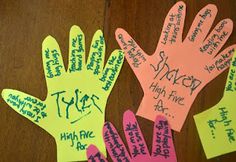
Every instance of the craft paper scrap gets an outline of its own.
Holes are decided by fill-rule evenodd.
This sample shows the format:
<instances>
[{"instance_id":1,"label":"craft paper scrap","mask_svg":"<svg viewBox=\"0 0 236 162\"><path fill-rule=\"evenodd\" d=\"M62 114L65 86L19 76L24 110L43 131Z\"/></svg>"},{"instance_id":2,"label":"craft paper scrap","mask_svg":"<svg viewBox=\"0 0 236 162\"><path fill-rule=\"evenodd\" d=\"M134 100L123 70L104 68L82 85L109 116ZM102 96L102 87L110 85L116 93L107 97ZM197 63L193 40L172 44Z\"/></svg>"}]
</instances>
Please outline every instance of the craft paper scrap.
<instances>
[{"instance_id":1,"label":"craft paper scrap","mask_svg":"<svg viewBox=\"0 0 236 162\"><path fill-rule=\"evenodd\" d=\"M224 94L220 102L211 108L201 113L194 116L195 121L200 138L206 155L208 159L234 151L236 151L236 108L235 110L236 104L235 100L236 96L236 51L233 57L228 75L227 82L225 88Z\"/></svg>"},{"instance_id":2,"label":"craft paper scrap","mask_svg":"<svg viewBox=\"0 0 236 162\"><path fill-rule=\"evenodd\" d=\"M126 161L135 162L175 162L177 161L170 128L168 122L165 118L161 116L157 116L154 126L153 139L152 154L150 155L145 141L134 114L129 110L124 113L123 120L123 129L130 152L128 152L118 133L114 126L110 122L106 122L104 126L103 136L105 141L108 152L114 162L128 162ZM95 146L90 146L87 151L88 161L91 162L98 162L103 160L106 162L106 160L98 150Z\"/></svg>"},{"instance_id":3,"label":"craft paper scrap","mask_svg":"<svg viewBox=\"0 0 236 162\"><path fill-rule=\"evenodd\" d=\"M125 57L140 83L144 93L143 98L137 112L138 115L153 121L155 120L156 115L162 115L167 118L173 130L180 131L183 125L192 104L197 95L204 86L229 67L229 63L236 45L231 46L219 53L222 47L228 39L232 32L233 28L233 22L229 19L225 19L219 22L211 32L209 32L213 23L217 13L217 9L215 5L208 5L201 10L199 12L195 18L191 27L185 39L183 40L182 36L186 11L185 3L180 1L175 4L169 12L166 18L156 50L152 56L148 55L141 49L130 35L124 30L120 28L116 30L116 40L125 53Z\"/></svg>"},{"instance_id":4,"label":"craft paper scrap","mask_svg":"<svg viewBox=\"0 0 236 162\"><path fill-rule=\"evenodd\" d=\"M105 45L105 41L101 30L96 31L93 37L87 62L85 64L85 37L79 26L72 26L70 31L69 52L69 61L68 69L65 70L62 57L59 46L56 40L51 36L46 37L42 44L42 53L44 70L48 92L46 99L42 100L39 99L19 91L10 89L4 89L2 92L2 96L8 105L21 115L27 118L44 129L54 137L57 145L57 151L58 161L62 162L67 161L78 161L87 160L86 149L90 144L95 144L104 155L106 155L105 143L103 142L102 131L104 123L105 110L107 99L117 78L123 63L124 55L121 50L115 50L109 58L105 67L104 68Z\"/></svg>"}]
</instances>

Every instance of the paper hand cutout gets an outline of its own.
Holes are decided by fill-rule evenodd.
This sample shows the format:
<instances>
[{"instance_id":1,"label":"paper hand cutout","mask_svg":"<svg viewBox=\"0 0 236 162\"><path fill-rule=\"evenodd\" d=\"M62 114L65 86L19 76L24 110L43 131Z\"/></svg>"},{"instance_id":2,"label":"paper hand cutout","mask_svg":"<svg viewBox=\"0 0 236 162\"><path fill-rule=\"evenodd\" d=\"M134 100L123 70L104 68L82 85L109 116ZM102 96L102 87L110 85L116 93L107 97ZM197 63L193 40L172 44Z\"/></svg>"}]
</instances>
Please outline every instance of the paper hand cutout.
<instances>
[{"instance_id":1,"label":"paper hand cutout","mask_svg":"<svg viewBox=\"0 0 236 162\"><path fill-rule=\"evenodd\" d=\"M129 110L124 113L123 120L123 130L124 130L127 142L131 154L129 154L117 131L114 126L110 122L106 122L104 126L103 133L104 140L109 154L114 162L175 162L177 161L170 128L168 122L165 118L161 116L157 116L154 126L153 137L153 141L152 152L151 157L146 144L134 114ZM87 151L88 161L91 162L107 162L107 161L94 145L90 145Z\"/></svg>"},{"instance_id":2,"label":"paper hand cutout","mask_svg":"<svg viewBox=\"0 0 236 162\"><path fill-rule=\"evenodd\" d=\"M211 108L201 113L194 116L195 121L200 138L206 155L208 159L224 154L234 151L236 151L236 108L235 110L236 105L235 101L236 95L236 53L235 53L232 60L224 93L223 97L219 103Z\"/></svg>"},{"instance_id":3,"label":"paper hand cutout","mask_svg":"<svg viewBox=\"0 0 236 162\"><path fill-rule=\"evenodd\" d=\"M67 72L65 69L59 46L55 39L50 36L46 37L42 44L42 52L44 69L48 92L46 100L44 101L19 91L8 89L3 90L2 95L7 104L20 114L27 118L47 131L55 138L57 146L58 161L70 161L87 160L86 153L86 148L91 144L95 143L104 154L106 153L105 145L102 136L102 130L104 123L105 108L107 99L116 80L122 66L124 58L124 53L120 50L115 50L109 58L104 69L105 43L102 31L98 30L94 35L91 45L87 63L85 63L85 42L84 34L78 26L72 26L70 32L69 63Z\"/></svg>"},{"instance_id":4,"label":"paper hand cutout","mask_svg":"<svg viewBox=\"0 0 236 162\"><path fill-rule=\"evenodd\" d=\"M216 6L212 5L208 5L201 10L197 15L192 25L186 38L182 42L182 36L184 24L185 12L185 6L184 2L177 2L172 8L167 15L158 45L155 52L152 56L147 55L137 44L134 40L127 32L120 28L116 30L116 38L121 48L124 50L126 59L134 72L140 83L144 92L144 95L136 115L141 116L150 120L155 120L156 115L163 115L167 117L173 130L180 131L186 118L192 104L195 98L202 88L213 79L225 70L229 65L229 63L236 45L229 47L219 54L218 53L231 34L234 25L230 19L225 19L218 23L211 33L207 36L208 33L216 16L217 10Z\"/></svg>"}]
</instances>

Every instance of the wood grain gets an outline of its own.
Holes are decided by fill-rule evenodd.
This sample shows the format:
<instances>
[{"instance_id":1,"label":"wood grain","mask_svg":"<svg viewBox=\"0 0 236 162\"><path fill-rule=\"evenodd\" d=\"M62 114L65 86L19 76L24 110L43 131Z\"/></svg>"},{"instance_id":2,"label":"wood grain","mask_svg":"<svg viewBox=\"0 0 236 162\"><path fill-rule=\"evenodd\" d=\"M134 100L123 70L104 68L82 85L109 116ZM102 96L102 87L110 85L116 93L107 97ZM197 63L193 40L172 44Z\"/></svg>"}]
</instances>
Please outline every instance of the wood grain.
<instances>
[{"instance_id":1,"label":"wood grain","mask_svg":"<svg viewBox=\"0 0 236 162\"><path fill-rule=\"evenodd\" d=\"M152 54L156 47L162 27L164 19L169 10L177 1L171 0L134 0L130 1L124 0L72 0L68 1L64 0L17 0L0 0L0 89L9 88L20 90L28 93L43 99L46 97L46 86L43 72L41 54L41 44L43 39L49 34L55 37L60 45L64 61L67 67L69 32L70 27L74 24L79 25L86 35L86 51L88 51L93 33L99 28L103 29L105 35L106 45L106 59L114 49L119 47L115 40L114 33L116 28L121 27L127 30L137 42L147 53ZM56 146L52 137L43 130L15 112L7 106L4 101L0 98L0 162L52 162L56 161ZM236 162L236 152L232 153L209 160L206 159L193 119L193 115L202 111L216 104L222 96L227 73L226 71L205 87L197 97L192 107L182 130L180 133L173 133L177 156L179 162ZM143 93L138 81L132 71L127 62L125 62L123 68L112 92L108 100L106 111L106 120L113 122L124 140L124 135L122 132L122 115L125 110L130 109L136 112L143 95ZM210 2L217 5L219 11L214 26L223 18L230 18L236 23L236 16L235 11L236 5L236 1L232 0L213 0ZM187 13L185 24L184 36L186 36L188 30L197 12L209 2L204 0L186 1L187 9ZM137 117L144 136L151 150L153 122ZM236 42L236 32L233 32L229 40L224 47L226 47Z\"/></svg>"}]
</instances>

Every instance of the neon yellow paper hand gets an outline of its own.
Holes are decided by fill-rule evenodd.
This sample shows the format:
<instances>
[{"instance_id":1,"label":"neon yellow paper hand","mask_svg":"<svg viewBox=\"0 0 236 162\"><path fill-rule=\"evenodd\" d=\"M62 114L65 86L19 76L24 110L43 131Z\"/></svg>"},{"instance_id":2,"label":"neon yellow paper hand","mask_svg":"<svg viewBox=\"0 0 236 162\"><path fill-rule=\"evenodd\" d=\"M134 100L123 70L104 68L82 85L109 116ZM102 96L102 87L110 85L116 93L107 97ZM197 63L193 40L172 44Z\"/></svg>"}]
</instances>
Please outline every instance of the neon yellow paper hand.
<instances>
[{"instance_id":1,"label":"neon yellow paper hand","mask_svg":"<svg viewBox=\"0 0 236 162\"><path fill-rule=\"evenodd\" d=\"M42 44L42 51L44 70L48 91L47 97L44 101L19 91L8 89L3 90L2 95L7 104L20 114L27 118L47 131L54 137L57 145L57 151L58 161L71 161L86 160L86 148L91 144L95 144L105 155L106 153L105 145L103 141L102 132L104 122L105 108L108 97L121 69L124 58L124 53L120 50L115 50L109 58L104 69L105 43L102 31L98 30L94 35L91 45L87 63L85 63L85 41L84 34L78 26L72 26L70 31L69 54L69 60L68 71L65 70L59 46L55 39L50 36L46 37Z\"/></svg>"},{"instance_id":2,"label":"neon yellow paper hand","mask_svg":"<svg viewBox=\"0 0 236 162\"><path fill-rule=\"evenodd\" d=\"M236 105L235 101L236 95L236 51L233 57L228 75L227 84L226 82L225 91L223 97L220 102L211 108L201 113L194 116L195 121L200 138L206 155L208 159L224 154L231 152L236 151L236 111L235 107Z\"/></svg>"}]
</instances>

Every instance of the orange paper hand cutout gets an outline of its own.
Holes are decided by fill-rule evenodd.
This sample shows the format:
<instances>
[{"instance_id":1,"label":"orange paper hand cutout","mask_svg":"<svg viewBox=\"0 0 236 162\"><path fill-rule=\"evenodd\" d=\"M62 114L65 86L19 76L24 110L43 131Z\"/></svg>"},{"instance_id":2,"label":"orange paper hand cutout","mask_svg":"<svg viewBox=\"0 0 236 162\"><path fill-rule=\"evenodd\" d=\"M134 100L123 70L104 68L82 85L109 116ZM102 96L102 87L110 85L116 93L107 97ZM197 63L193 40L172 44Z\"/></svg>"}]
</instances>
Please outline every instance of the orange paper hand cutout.
<instances>
[{"instance_id":1,"label":"orange paper hand cutout","mask_svg":"<svg viewBox=\"0 0 236 162\"><path fill-rule=\"evenodd\" d=\"M141 85L144 93L143 98L138 110L137 115L144 117L153 121L155 120L156 115L164 115L169 120L172 130L180 131L186 118L192 104L197 95L204 86L229 67L231 58L236 45L231 46L219 53L222 47L228 39L232 32L233 28L233 22L229 19L225 19L219 22L211 32L209 32L217 13L217 9L215 5L208 5L199 11L184 41L182 38L186 8L184 2L177 2L169 12L165 20L160 39L157 46L156 50L153 55L149 56L140 48L134 40L127 32L120 28L116 32L116 38L121 48L124 50L126 59L130 65Z\"/></svg>"}]
</instances>

